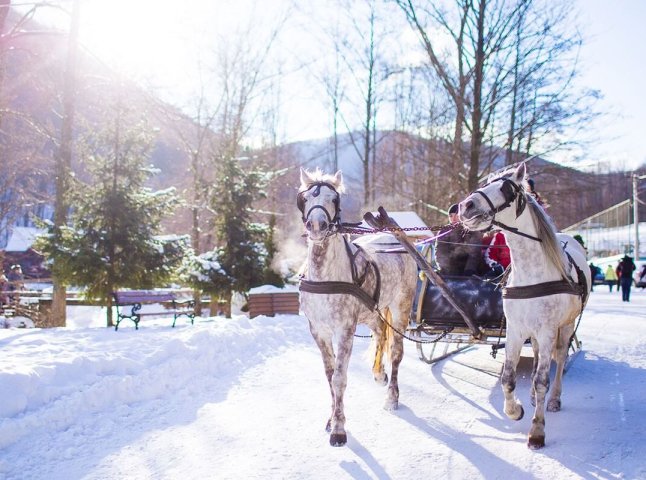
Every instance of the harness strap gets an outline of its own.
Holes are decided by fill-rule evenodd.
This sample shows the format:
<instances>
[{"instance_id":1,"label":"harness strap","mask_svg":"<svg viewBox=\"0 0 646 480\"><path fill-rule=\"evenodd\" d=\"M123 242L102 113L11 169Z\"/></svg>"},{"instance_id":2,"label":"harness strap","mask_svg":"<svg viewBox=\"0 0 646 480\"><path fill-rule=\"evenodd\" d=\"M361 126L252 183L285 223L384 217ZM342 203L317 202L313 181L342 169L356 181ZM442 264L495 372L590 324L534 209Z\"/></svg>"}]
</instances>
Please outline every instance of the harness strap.
<instances>
[{"instance_id":1,"label":"harness strap","mask_svg":"<svg viewBox=\"0 0 646 480\"><path fill-rule=\"evenodd\" d=\"M585 281L581 284L572 284L570 281L562 280L546 282L526 286L510 287L503 287L502 292L503 298L512 299L526 299L546 296L564 293L565 294L577 295L583 298L585 294Z\"/></svg>"},{"instance_id":2,"label":"harness strap","mask_svg":"<svg viewBox=\"0 0 646 480\"><path fill-rule=\"evenodd\" d=\"M581 309L581 313L583 313L584 306L586 303L589 295L589 291L584 273L583 272L574 261L570 254L565 250L567 243L566 243L563 248L566 255L571 266L573 266L577 274L579 281L578 283L582 290L581 297L582 302Z\"/></svg>"},{"instance_id":3,"label":"harness strap","mask_svg":"<svg viewBox=\"0 0 646 480\"><path fill-rule=\"evenodd\" d=\"M350 282L332 281L312 281L301 278L299 291L316 294L348 294L352 295L363 303L366 307L372 311L376 309L378 302L379 295L379 290L376 291L376 298L371 296L360 287Z\"/></svg>"},{"instance_id":4,"label":"harness strap","mask_svg":"<svg viewBox=\"0 0 646 480\"><path fill-rule=\"evenodd\" d=\"M301 278L300 283L299 290L309 293L320 294L349 294L354 296L358 299L368 308L373 312L377 307L380 299L381 287L381 277L379 269L376 263L372 260L368 260L363 272L360 276L357 271L356 258L361 253L365 253L363 248L355 244L356 251L353 253L349 242L345 236L343 238L350 263L352 282L334 281L314 281ZM375 273L375 289L371 297L362 287L366 279L369 267Z\"/></svg>"},{"instance_id":5,"label":"harness strap","mask_svg":"<svg viewBox=\"0 0 646 480\"><path fill-rule=\"evenodd\" d=\"M570 265L574 267L577 273L578 281L575 285L571 280L564 279L525 286L513 287L503 287L502 292L503 298L514 299L525 299L546 296L563 293L566 294L577 295L581 297L581 314L589 294L586 279L582 271L574 261L570 254L566 251L564 245L564 251L569 261Z\"/></svg>"}]
</instances>

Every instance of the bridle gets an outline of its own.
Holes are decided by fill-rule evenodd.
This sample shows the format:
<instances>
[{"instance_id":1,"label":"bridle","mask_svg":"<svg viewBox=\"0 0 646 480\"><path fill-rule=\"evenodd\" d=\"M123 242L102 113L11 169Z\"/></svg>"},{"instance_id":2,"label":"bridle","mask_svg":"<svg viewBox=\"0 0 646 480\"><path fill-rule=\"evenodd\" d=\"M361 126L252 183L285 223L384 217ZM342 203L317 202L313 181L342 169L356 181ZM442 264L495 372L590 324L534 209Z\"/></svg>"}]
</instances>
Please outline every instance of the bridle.
<instances>
[{"instance_id":1,"label":"bridle","mask_svg":"<svg viewBox=\"0 0 646 480\"><path fill-rule=\"evenodd\" d=\"M527 200L523 188L507 177L503 177L495 180L485 185L480 189L473 192L482 196L490 207L490 211L486 215L491 218L490 227L495 225L504 230L533 240L539 242L543 241L539 238L520 231L516 227L511 227L496 220L494 215L510 207L516 202L516 219L520 216L526 208ZM482 189L496 182L503 182L500 190L503 194L505 202L496 208L491 200Z\"/></svg>"},{"instance_id":2,"label":"bridle","mask_svg":"<svg viewBox=\"0 0 646 480\"><path fill-rule=\"evenodd\" d=\"M530 285L509 287L505 285L502 290L503 299L527 299L553 295L562 293L581 296L581 315L587 299L588 293L585 277L583 273L563 246L563 250L568 259L570 264L577 272L578 281L576 285L573 280L564 278L560 280L539 283ZM516 219L520 216L526 208L527 198L523 188L507 177L502 177L491 182L482 187L483 188L495 182L502 182L501 191L504 196L505 202L496 208L489 197L480 188L474 192L482 196L490 207L490 211L484 215L491 217L491 226L495 225L504 230L527 238L542 243L542 239L525 233L495 220L495 215L516 203Z\"/></svg>"},{"instance_id":3,"label":"bridle","mask_svg":"<svg viewBox=\"0 0 646 480\"><path fill-rule=\"evenodd\" d=\"M297 195L297 206L302 214L302 221L306 228L309 221L308 219L313 210L319 209L323 210L328 220L327 227L327 231L328 235L337 232L340 226L340 215L341 211L340 204L340 195L334 186L327 182L316 182L309 185L307 189L300 191ZM334 215L331 215L329 211L322 205L313 205L305 214L306 201L305 194L313 189L312 197L319 197L322 187L326 187L332 190L336 196L333 201L334 207Z\"/></svg>"}]
</instances>

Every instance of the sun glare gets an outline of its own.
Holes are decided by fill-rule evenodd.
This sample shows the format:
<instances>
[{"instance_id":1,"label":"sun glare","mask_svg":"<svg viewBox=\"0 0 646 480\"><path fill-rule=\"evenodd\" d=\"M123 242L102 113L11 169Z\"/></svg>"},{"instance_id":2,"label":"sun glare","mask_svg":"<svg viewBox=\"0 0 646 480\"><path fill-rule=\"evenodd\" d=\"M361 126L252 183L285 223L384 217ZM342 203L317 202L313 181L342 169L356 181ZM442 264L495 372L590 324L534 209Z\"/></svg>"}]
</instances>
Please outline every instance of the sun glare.
<instances>
[{"instance_id":1,"label":"sun glare","mask_svg":"<svg viewBox=\"0 0 646 480\"><path fill-rule=\"evenodd\" d=\"M185 14L187 10L176 2L153 0L89 0L81 4L80 42L91 52L114 68L129 76L142 77L149 75L163 75L170 74L177 69L177 62L186 58L191 44L194 40L191 36L195 31L195 26L191 26Z\"/></svg>"},{"instance_id":2,"label":"sun glare","mask_svg":"<svg viewBox=\"0 0 646 480\"><path fill-rule=\"evenodd\" d=\"M122 75L166 90L179 88L187 93L190 84L194 84L198 64L203 64L214 51L218 40L236 28L236 24L247 22L257 7L257 0L81 0L80 42L92 53Z\"/></svg>"}]
</instances>

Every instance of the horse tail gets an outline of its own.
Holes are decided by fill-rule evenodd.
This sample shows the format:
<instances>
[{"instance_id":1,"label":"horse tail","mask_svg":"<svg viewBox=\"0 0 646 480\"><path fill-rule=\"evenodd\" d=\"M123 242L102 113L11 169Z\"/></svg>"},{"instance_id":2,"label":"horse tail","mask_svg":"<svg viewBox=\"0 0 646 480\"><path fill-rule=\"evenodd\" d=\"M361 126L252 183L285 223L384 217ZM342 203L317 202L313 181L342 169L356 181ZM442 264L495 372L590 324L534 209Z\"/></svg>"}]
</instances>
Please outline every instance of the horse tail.
<instances>
[{"instance_id":1,"label":"horse tail","mask_svg":"<svg viewBox=\"0 0 646 480\"><path fill-rule=\"evenodd\" d=\"M388 307L385 311L386 318L385 327L384 325L385 333L385 342L387 346L387 353L389 362L393 363L392 362L395 335L392 326L393 319L391 310Z\"/></svg>"},{"instance_id":2,"label":"horse tail","mask_svg":"<svg viewBox=\"0 0 646 480\"><path fill-rule=\"evenodd\" d=\"M380 332L378 336L373 334L371 345L371 350L373 354L373 364L372 368L375 378L383 378L384 374L383 356L385 351L388 359L391 362L393 336L392 329L389 325L391 322L392 315L389 308L385 308L382 314L378 318L379 328L376 330Z\"/></svg>"}]
</instances>

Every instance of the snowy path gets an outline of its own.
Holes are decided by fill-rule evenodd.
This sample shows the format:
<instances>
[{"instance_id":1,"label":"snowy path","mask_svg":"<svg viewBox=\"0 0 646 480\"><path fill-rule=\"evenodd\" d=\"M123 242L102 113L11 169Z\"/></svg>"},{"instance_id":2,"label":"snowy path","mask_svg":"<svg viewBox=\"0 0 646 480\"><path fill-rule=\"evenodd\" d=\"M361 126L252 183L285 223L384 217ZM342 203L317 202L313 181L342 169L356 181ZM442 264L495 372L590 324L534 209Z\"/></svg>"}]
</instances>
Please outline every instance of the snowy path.
<instances>
[{"instance_id":1,"label":"snowy path","mask_svg":"<svg viewBox=\"0 0 646 480\"><path fill-rule=\"evenodd\" d=\"M524 446L531 415L514 424L502 415L502 399L498 379L502 355L492 360L488 347L477 347L431 368L417 359L414 344L408 344L400 375L401 407L393 414L382 410L385 390L373 382L365 353L369 341L357 338L348 383L346 410L349 439L347 447L331 448L324 427L330 401L319 354L310 338L305 319L297 316L206 321L173 329L163 326L145 326L139 331L125 328L117 332L91 328L42 331L0 330L1 365L0 370L0 478L13 479L230 479L266 478L403 479L646 478L644 420L646 416L646 292L635 292L631 304L622 303L618 295L595 291L579 331L585 348L564 380L563 412L547 414L547 447L536 453ZM518 381L519 398L529 407L528 379Z\"/></svg>"}]
</instances>

